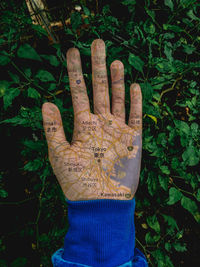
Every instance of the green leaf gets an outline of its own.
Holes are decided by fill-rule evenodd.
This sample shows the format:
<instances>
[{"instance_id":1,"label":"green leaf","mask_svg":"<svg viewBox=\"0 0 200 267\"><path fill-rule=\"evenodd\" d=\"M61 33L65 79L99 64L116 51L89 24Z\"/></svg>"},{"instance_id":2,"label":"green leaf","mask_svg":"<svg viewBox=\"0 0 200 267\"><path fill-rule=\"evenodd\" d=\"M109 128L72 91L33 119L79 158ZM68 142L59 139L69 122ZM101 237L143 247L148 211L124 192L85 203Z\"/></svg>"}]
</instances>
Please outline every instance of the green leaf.
<instances>
[{"instance_id":1,"label":"green leaf","mask_svg":"<svg viewBox=\"0 0 200 267\"><path fill-rule=\"evenodd\" d=\"M143 72L143 69L144 63L139 57L134 55L135 54L130 53L129 56L128 60L130 64L131 65L137 70L141 72Z\"/></svg>"},{"instance_id":2,"label":"green leaf","mask_svg":"<svg viewBox=\"0 0 200 267\"><path fill-rule=\"evenodd\" d=\"M154 230L155 230L156 233L159 233L160 231L160 226L156 215L151 216L147 217L147 222L150 227Z\"/></svg>"},{"instance_id":3,"label":"green leaf","mask_svg":"<svg viewBox=\"0 0 200 267\"><path fill-rule=\"evenodd\" d=\"M193 53L196 49L193 45L187 45L189 44L185 45L184 44L182 45L184 49L183 50L186 54L190 54L189 55Z\"/></svg>"},{"instance_id":4,"label":"green leaf","mask_svg":"<svg viewBox=\"0 0 200 267\"><path fill-rule=\"evenodd\" d=\"M34 160L29 162L24 166L24 170L27 171L37 171L43 166L43 162L38 158L37 158Z\"/></svg>"},{"instance_id":5,"label":"green leaf","mask_svg":"<svg viewBox=\"0 0 200 267\"><path fill-rule=\"evenodd\" d=\"M143 82L145 83L140 83L140 84L142 91L142 95L145 100L149 100L149 102L152 98L153 92L153 88L149 82ZM149 113L148 115L150 115Z\"/></svg>"},{"instance_id":6,"label":"green leaf","mask_svg":"<svg viewBox=\"0 0 200 267\"><path fill-rule=\"evenodd\" d=\"M160 235L152 235L151 232L148 232L145 236L145 240L147 244L153 244L157 242L160 238Z\"/></svg>"},{"instance_id":7,"label":"green leaf","mask_svg":"<svg viewBox=\"0 0 200 267\"><path fill-rule=\"evenodd\" d=\"M169 182L168 177L164 176L166 177L164 177L160 175L158 175L159 181L162 188L166 191L168 191L168 186Z\"/></svg>"},{"instance_id":8,"label":"green leaf","mask_svg":"<svg viewBox=\"0 0 200 267\"><path fill-rule=\"evenodd\" d=\"M9 76L10 76L14 83L19 83L20 81L20 80L19 76L9 71L8 72Z\"/></svg>"},{"instance_id":9,"label":"green leaf","mask_svg":"<svg viewBox=\"0 0 200 267\"><path fill-rule=\"evenodd\" d=\"M189 211L195 218L195 215L198 215L198 208L195 202L189 198L184 196L183 196L181 200L181 203L182 207Z\"/></svg>"},{"instance_id":10,"label":"green leaf","mask_svg":"<svg viewBox=\"0 0 200 267\"><path fill-rule=\"evenodd\" d=\"M17 88L8 88L6 91L6 92L3 97L5 111L12 103L12 102L16 96L17 97L20 93L20 90Z\"/></svg>"},{"instance_id":11,"label":"green leaf","mask_svg":"<svg viewBox=\"0 0 200 267\"><path fill-rule=\"evenodd\" d=\"M170 169L169 171L168 166L163 165L161 166L160 167L160 168L162 172L163 173L168 175L169 173L170 175Z\"/></svg>"},{"instance_id":12,"label":"green leaf","mask_svg":"<svg viewBox=\"0 0 200 267\"><path fill-rule=\"evenodd\" d=\"M0 66L4 66L8 64L11 60L11 59L5 51L2 51L0 55Z\"/></svg>"},{"instance_id":13,"label":"green leaf","mask_svg":"<svg viewBox=\"0 0 200 267\"><path fill-rule=\"evenodd\" d=\"M35 49L28 44L22 44L19 48L17 52L18 57L26 59L37 60L37 61L41 61L41 59L39 55L38 54Z\"/></svg>"},{"instance_id":14,"label":"green leaf","mask_svg":"<svg viewBox=\"0 0 200 267\"><path fill-rule=\"evenodd\" d=\"M56 67L59 66L60 62L56 56L52 55L50 55L49 58L50 64Z\"/></svg>"},{"instance_id":15,"label":"green leaf","mask_svg":"<svg viewBox=\"0 0 200 267\"><path fill-rule=\"evenodd\" d=\"M47 82L56 81L53 75L49 72L45 70L39 70L35 77L39 79L39 80L43 82Z\"/></svg>"},{"instance_id":16,"label":"green leaf","mask_svg":"<svg viewBox=\"0 0 200 267\"><path fill-rule=\"evenodd\" d=\"M124 5L128 5L126 6L131 5L135 5L136 4L136 0L123 0L121 3Z\"/></svg>"},{"instance_id":17,"label":"green leaf","mask_svg":"<svg viewBox=\"0 0 200 267\"><path fill-rule=\"evenodd\" d=\"M151 171L148 175L147 183L148 187L148 191L151 196L153 196L157 190L158 186L158 184L155 178L155 176Z\"/></svg>"},{"instance_id":18,"label":"green leaf","mask_svg":"<svg viewBox=\"0 0 200 267\"><path fill-rule=\"evenodd\" d=\"M174 243L172 244L176 251L181 252L187 251L186 244L185 242L184 244L178 243Z\"/></svg>"},{"instance_id":19,"label":"green leaf","mask_svg":"<svg viewBox=\"0 0 200 267\"><path fill-rule=\"evenodd\" d=\"M196 198L199 202L200 200L200 190L199 188L196 195Z\"/></svg>"},{"instance_id":20,"label":"green leaf","mask_svg":"<svg viewBox=\"0 0 200 267\"><path fill-rule=\"evenodd\" d=\"M155 27L151 20L152 19L147 19L145 22L143 28L144 26L144 31L147 33L151 34L155 33Z\"/></svg>"},{"instance_id":21,"label":"green leaf","mask_svg":"<svg viewBox=\"0 0 200 267\"><path fill-rule=\"evenodd\" d=\"M187 147L185 151L184 151L182 155L183 161L184 161L186 165L190 166L194 166L198 164L199 162L199 156L195 148L196 147L194 147L191 145Z\"/></svg>"},{"instance_id":22,"label":"green leaf","mask_svg":"<svg viewBox=\"0 0 200 267\"><path fill-rule=\"evenodd\" d=\"M81 14L78 12L73 12L71 16L71 22L72 28L75 32L77 30L82 23L82 21Z\"/></svg>"},{"instance_id":23,"label":"green leaf","mask_svg":"<svg viewBox=\"0 0 200 267\"><path fill-rule=\"evenodd\" d=\"M174 5L172 0L165 0L165 5L168 6L171 10L172 11L173 11Z\"/></svg>"},{"instance_id":24,"label":"green leaf","mask_svg":"<svg viewBox=\"0 0 200 267\"><path fill-rule=\"evenodd\" d=\"M166 30L170 30L176 33L178 33L184 31L182 28L176 25L164 24L163 25L163 29Z\"/></svg>"},{"instance_id":25,"label":"green leaf","mask_svg":"<svg viewBox=\"0 0 200 267\"><path fill-rule=\"evenodd\" d=\"M12 262L10 266L11 267L22 267L26 266L27 262L27 259L23 257L20 257L18 258L13 261Z\"/></svg>"},{"instance_id":26,"label":"green leaf","mask_svg":"<svg viewBox=\"0 0 200 267\"><path fill-rule=\"evenodd\" d=\"M90 11L86 6L82 5L83 11L86 16L90 16Z\"/></svg>"},{"instance_id":27,"label":"green leaf","mask_svg":"<svg viewBox=\"0 0 200 267\"><path fill-rule=\"evenodd\" d=\"M10 84L11 83L5 80L1 80L0 85L0 97L4 96L6 92L7 88L9 88Z\"/></svg>"},{"instance_id":28,"label":"green leaf","mask_svg":"<svg viewBox=\"0 0 200 267\"><path fill-rule=\"evenodd\" d=\"M179 201L182 197L183 196L181 192L174 187L171 187L169 191L169 201L167 203L168 205L172 205Z\"/></svg>"},{"instance_id":29,"label":"green leaf","mask_svg":"<svg viewBox=\"0 0 200 267\"><path fill-rule=\"evenodd\" d=\"M186 122L178 120L174 120L175 125L177 129L181 134L184 133L185 135L189 135L190 133L190 128L188 124Z\"/></svg>"},{"instance_id":30,"label":"green leaf","mask_svg":"<svg viewBox=\"0 0 200 267\"><path fill-rule=\"evenodd\" d=\"M35 89L31 87L29 87L28 90L28 97L36 99L41 98L40 92L39 94L38 91Z\"/></svg>"},{"instance_id":31,"label":"green leaf","mask_svg":"<svg viewBox=\"0 0 200 267\"><path fill-rule=\"evenodd\" d=\"M167 221L167 225L168 224L170 228L174 229L175 227L178 231L179 229L175 219L169 215L162 214L162 215L164 219L166 223Z\"/></svg>"},{"instance_id":32,"label":"green leaf","mask_svg":"<svg viewBox=\"0 0 200 267\"><path fill-rule=\"evenodd\" d=\"M6 198L8 196L8 192L3 189L0 189L0 198Z\"/></svg>"}]
</instances>

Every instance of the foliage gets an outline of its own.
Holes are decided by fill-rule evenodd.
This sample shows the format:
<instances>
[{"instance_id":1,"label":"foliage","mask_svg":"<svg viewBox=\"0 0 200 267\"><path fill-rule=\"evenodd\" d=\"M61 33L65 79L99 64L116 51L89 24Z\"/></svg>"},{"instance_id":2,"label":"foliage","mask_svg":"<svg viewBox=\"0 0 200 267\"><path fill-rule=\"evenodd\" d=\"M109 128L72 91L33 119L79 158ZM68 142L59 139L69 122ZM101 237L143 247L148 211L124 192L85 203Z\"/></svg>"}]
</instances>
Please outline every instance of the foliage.
<instances>
[{"instance_id":1,"label":"foliage","mask_svg":"<svg viewBox=\"0 0 200 267\"><path fill-rule=\"evenodd\" d=\"M92 109L92 88L90 58L90 44L96 38L102 38L106 44L108 65L117 58L124 63L126 79L126 113L129 114L130 105L129 96L129 88L132 82L140 83L143 96L143 153L140 183L136 197L136 244L145 254L151 266L179 266L178 255L187 251L191 245L185 242L185 233L188 226L193 233L192 225L197 228L200 218L197 205L200 200L199 180L200 140L198 119L200 106L199 76L200 56L198 49L200 44L200 2L193 0L183 0L147 1L120 0L115 6L106 4L105 0L99 7L99 12L93 12L90 1L81 1L81 11L71 11L71 25L65 28L63 34L67 41L67 47L76 46L80 51L82 59L84 75ZM6 143L9 156L5 156L0 177L1 185L0 190L1 204L5 210L16 215L10 217L16 225L13 231L8 227L0 242L4 257L0 262L2 266L50 266L50 259L53 252L63 245L63 239L67 229L67 208L60 188L54 176L47 157L47 147L42 126L41 105L47 101L54 102L61 110L67 141L71 141L73 130L73 112L66 67L66 63L61 59L62 51L66 52L66 48L61 44L49 44L47 37L42 28L33 26L27 12L24 0L22 5L13 12L6 3L1 18L1 44L0 64L3 68L0 85L2 141ZM15 239L28 239L29 255L22 252L8 256L9 243ZM33 38L29 40L21 37L31 34ZM198 255L192 264L198 266ZM24 213L28 213L28 218L24 218ZM75 5L78 1L72 1Z\"/></svg>"}]
</instances>

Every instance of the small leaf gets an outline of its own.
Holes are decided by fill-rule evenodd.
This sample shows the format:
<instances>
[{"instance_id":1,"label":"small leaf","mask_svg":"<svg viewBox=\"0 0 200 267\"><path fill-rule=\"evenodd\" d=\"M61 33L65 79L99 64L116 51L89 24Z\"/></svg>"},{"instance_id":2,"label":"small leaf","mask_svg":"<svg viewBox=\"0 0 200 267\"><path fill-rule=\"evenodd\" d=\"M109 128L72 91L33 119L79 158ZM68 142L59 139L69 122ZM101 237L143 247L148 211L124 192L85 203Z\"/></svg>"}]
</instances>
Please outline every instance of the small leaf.
<instances>
[{"instance_id":1,"label":"small leaf","mask_svg":"<svg viewBox=\"0 0 200 267\"><path fill-rule=\"evenodd\" d=\"M155 116L148 114L144 114L147 116L151 118L155 123L156 125L157 123L157 118Z\"/></svg>"},{"instance_id":2,"label":"small leaf","mask_svg":"<svg viewBox=\"0 0 200 267\"><path fill-rule=\"evenodd\" d=\"M20 46L17 52L18 57L22 58L35 60L40 61L41 61L41 59L39 55L38 54L35 49L28 44L24 44Z\"/></svg>"},{"instance_id":3,"label":"small leaf","mask_svg":"<svg viewBox=\"0 0 200 267\"><path fill-rule=\"evenodd\" d=\"M158 175L159 181L162 188L166 191L168 190L168 181L169 181L167 177L164 177L160 175Z\"/></svg>"},{"instance_id":4,"label":"small leaf","mask_svg":"<svg viewBox=\"0 0 200 267\"><path fill-rule=\"evenodd\" d=\"M82 23L82 21L81 14L78 12L73 12L71 16L71 22L72 28L75 32L77 30Z\"/></svg>"},{"instance_id":5,"label":"small leaf","mask_svg":"<svg viewBox=\"0 0 200 267\"><path fill-rule=\"evenodd\" d=\"M154 235L152 236L151 232L148 232L145 236L145 240L147 244L153 244L157 242L160 238L160 235Z\"/></svg>"},{"instance_id":6,"label":"small leaf","mask_svg":"<svg viewBox=\"0 0 200 267\"><path fill-rule=\"evenodd\" d=\"M52 55L50 55L49 58L50 64L56 67L59 66L60 62L57 58L56 56Z\"/></svg>"},{"instance_id":7,"label":"small leaf","mask_svg":"<svg viewBox=\"0 0 200 267\"><path fill-rule=\"evenodd\" d=\"M172 205L179 201L182 197L182 193L174 187L171 187L169 191L169 201L167 203L168 205Z\"/></svg>"},{"instance_id":8,"label":"small leaf","mask_svg":"<svg viewBox=\"0 0 200 267\"><path fill-rule=\"evenodd\" d=\"M137 70L141 72L143 72L143 69L144 63L139 57L134 55L135 54L130 53L129 56L128 60L130 64L131 65Z\"/></svg>"},{"instance_id":9,"label":"small leaf","mask_svg":"<svg viewBox=\"0 0 200 267\"><path fill-rule=\"evenodd\" d=\"M7 53L4 51L2 51L0 55L0 66L4 66L8 64L11 60Z\"/></svg>"},{"instance_id":10,"label":"small leaf","mask_svg":"<svg viewBox=\"0 0 200 267\"><path fill-rule=\"evenodd\" d=\"M0 189L0 197L2 198L6 198L8 196L8 192L3 189Z\"/></svg>"},{"instance_id":11,"label":"small leaf","mask_svg":"<svg viewBox=\"0 0 200 267\"><path fill-rule=\"evenodd\" d=\"M155 33L155 27L151 20L152 19L147 19L145 22L143 28L144 26L144 30L147 34L148 33L152 34Z\"/></svg>"},{"instance_id":12,"label":"small leaf","mask_svg":"<svg viewBox=\"0 0 200 267\"><path fill-rule=\"evenodd\" d=\"M168 175L169 173L170 175L170 169L169 171L168 166L163 165L161 166L160 167L160 168L162 172L163 173Z\"/></svg>"},{"instance_id":13,"label":"small leaf","mask_svg":"<svg viewBox=\"0 0 200 267\"><path fill-rule=\"evenodd\" d=\"M173 6L173 1L171 0L165 0L165 5L169 7L171 10L172 11L173 11L174 5Z\"/></svg>"},{"instance_id":14,"label":"small leaf","mask_svg":"<svg viewBox=\"0 0 200 267\"><path fill-rule=\"evenodd\" d=\"M181 252L187 251L186 244L184 243L185 244L178 243L174 243L172 244L176 251Z\"/></svg>"},{"instance_id":15,"label":"small leaf","mask_svg":"<svg viewBox=\"0 0 200 267\"><path fill-rule=\"evenodd\" d=\"M39 70L35 77L42 81L43 82L48 82L55 81L55 79L51 73L45 70Z\"/></svg>"},{"instance_id":16,"label":"small leaf","mask_svg":"<svg viewBox=\"0 0 200 267\"><path fill-rule=\"evenodd\" d=\"M162 215L164 219L166 223L167 221L167 225L168 224L170 228L174 229L175 227L178 231L179 229L175 219L172 217L168 215L162 214Z\"/></svg>"},{"instance_id":17,"label":"small leaf","mask_svg":"<svg viewBox=\"0 0 200 267\"><path fill-rule=\"evenodd\" d=\"M17 97L20 94L20 90L17 88L8 88L6 91L6 92L3 97L4 104L4 108L7 109L12 103L12 102L16 96Z\"/></svg>"},{"instance_id":18,"label":"small leaf","mask_svg":"<svg viewBox=\"0 0 200 267\"><path fill-rule=\"evenodd\" d=\"M28 97L30 97L36 99L40 98L41 97L40 93L37 93L39 92L35 89L31 87L29 87L28 90Z\"/></svg>"},{"instance_id":19,"label":"small leaf","mask_svg":"<svg viewBox=\"0 0 200 267\"><path fill-rule=\"evenodd\" d=\"M150 227L158 233L160 232L160 226L157 218L156 215L151 216L147 217L147 222Z\"/></svg>"}]
</instances>

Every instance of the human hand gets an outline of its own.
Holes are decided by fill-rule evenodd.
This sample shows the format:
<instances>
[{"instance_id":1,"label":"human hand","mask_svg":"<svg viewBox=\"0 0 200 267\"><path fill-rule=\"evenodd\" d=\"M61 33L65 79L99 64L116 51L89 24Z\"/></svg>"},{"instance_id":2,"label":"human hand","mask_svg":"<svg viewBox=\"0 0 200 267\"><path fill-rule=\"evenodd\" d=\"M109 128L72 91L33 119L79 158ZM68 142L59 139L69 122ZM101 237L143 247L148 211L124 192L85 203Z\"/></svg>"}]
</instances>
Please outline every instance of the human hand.
<instances>
[{"instance_id":1,"label":"human hand","mask_svg":"<svg viewBox=\"0 0 200 267\"><path fill-rule=\"evenodd\" d=\"M67 53L67 68L68 72L74 112L74 129L72 143L66 142L61 116L57 106L49 102L43 104L42 108L43 124L48 145L49 159L55 174L67 199L72 201L102 199L112 199L127 200L133 198L137 189L139 180L141 160L142 142L142 96L139 84L132 84L130 88L130 93L131 105L128 126L125 122L125 99L124 70L123 63L116 59L110 66L111 71L112 91L112 114L110 111L110 104L106 63L105 45L102 39L93 40L91 47L92 73L94 114L90 113L90 106L82 71L80 55L78 49L74 48L69 49Z\"/></svg>"}]
</instances>

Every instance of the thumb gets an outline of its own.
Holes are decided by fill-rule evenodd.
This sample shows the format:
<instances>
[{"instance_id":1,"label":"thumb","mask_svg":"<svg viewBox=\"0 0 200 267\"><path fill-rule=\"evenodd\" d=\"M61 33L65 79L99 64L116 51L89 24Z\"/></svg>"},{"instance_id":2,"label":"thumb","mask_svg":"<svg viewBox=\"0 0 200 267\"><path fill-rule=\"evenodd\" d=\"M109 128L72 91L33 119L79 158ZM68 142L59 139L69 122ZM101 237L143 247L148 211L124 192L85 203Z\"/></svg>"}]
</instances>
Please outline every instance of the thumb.
<instances>
[{"instance_id":1,"label":"thumb","mask_svg":"<svg viewBox=\"0 0 200 267\"><path fill-rule=\"evenodd\" d=\"M43 126L45 131L45 135L47 140L48 145L49 155L51 158L51 152L54 152L56 148L57 148L61 145L65 145L65 148L70 146L65 137L65 135L63 127L62 120L59 109L58 108L55 104L48 102L47 102L43 104L42 108Z\"/></svg>"}]
</instances>

